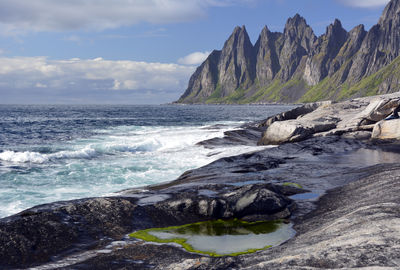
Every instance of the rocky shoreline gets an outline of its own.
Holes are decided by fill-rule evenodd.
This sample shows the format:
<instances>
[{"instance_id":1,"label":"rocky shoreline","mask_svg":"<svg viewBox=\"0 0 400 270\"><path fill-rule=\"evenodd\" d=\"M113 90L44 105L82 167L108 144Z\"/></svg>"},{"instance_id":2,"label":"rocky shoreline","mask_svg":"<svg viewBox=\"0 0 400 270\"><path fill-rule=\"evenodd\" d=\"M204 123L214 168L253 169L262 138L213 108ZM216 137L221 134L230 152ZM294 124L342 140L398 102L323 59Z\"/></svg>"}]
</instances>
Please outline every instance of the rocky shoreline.
<instances>
[{"instance_id":1,"label":"rocky shoreline","mask_svg":"<svg viewBox=\"0 0 400 270\"><path fill-rule=\"evenodd\" d=\"M396 269L400 267L399 251L400 247L400 188L397 183L400 179L400 146L396 133L400 120L381 121L400 101L399 93L375 97L362 98L341 103L319 103L306 105L270 118L259 124L248 125L237 131L227 133L225 137L201 142L200 146L212 148L222 144L281 144L276 147L262 147L260 151L221 159L203 167L186 172L173 182L123 191L112 197L102 198L92 198L41 205L0 220L0 269L9 269L139 269L310 269L379 267ZM294 224L296 236L279 246L255 253L233 257L214 258L187 252L177 245L148 243L127 237L129 233L142 229L180 225L201 221L237 218L250 221L286 219ZM299 188L285 183L296 183L304 188Z\"/></svg>"}]
</instances>

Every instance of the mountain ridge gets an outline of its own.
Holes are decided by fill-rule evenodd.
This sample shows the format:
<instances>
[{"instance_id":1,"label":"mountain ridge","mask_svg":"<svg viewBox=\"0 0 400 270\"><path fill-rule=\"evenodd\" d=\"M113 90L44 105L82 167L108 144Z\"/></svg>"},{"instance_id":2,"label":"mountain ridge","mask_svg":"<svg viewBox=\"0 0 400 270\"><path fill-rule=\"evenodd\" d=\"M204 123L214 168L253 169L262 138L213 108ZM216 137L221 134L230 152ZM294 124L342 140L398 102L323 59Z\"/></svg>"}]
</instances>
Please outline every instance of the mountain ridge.
<instances>
[{"instance_id":1,"label":"mountain ridge","mask_svg":"<svg viewBox=\"0 0 400 270\"><path fill-rule=\"evenodd\" d=\"M363 25L359 25L346 32L338 18L326 28L326 32L318 37L303 17L298 14L288 19L283 32L271 32L266 25L262 30L255 44L251 43L245 26L235 28L221 50L214 50L195 72L190 79L188 87L177 103L256 103L277 102L282 103L307 102L321 100L340 100L368 95L391 93L400 90L397 70L400 74L400 68L397 63L400 52L400 0L391 0L385 8L377 24L366 32ZM388 68L395 60L395 64ZM379 77L377 81L372 80Z\"/></svg>"}]
</instances>

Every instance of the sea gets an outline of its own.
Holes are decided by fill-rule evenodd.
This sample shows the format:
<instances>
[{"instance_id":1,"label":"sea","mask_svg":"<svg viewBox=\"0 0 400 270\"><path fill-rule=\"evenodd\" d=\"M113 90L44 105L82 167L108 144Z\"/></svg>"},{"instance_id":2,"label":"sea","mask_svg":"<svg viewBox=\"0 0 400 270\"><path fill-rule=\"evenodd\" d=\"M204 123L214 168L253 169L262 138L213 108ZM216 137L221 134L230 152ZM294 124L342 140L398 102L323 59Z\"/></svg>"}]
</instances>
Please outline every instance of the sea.
<instances>
[{"instance_id":1,"label":"sea","mask_svg":"<svg viewBox=\"0 0 400 270\"><path fill-rule=\"evenodd\" d=\"M219 158L261 149L255 146L221 146L211 150L195 144L201 141L216 137L222 137L225 131L236 129L245 123L260 120L292 108L288 105L255 105L249 106L223 105L195 105L189 106L175 105L0 105L0 218L8 216L39 204L89 197L111 196L124 189L144 186L174 180L187 170L205 165Z\"/></svg>"}]
</instances>

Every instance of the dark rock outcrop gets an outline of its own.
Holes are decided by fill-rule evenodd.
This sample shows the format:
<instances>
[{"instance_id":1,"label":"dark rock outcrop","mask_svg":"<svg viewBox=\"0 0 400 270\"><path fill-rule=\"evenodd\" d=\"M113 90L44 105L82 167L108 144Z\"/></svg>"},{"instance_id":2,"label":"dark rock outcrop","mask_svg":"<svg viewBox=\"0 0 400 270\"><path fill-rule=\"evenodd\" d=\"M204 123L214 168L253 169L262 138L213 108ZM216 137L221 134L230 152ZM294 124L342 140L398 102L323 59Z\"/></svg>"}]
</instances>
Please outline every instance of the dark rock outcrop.
<instances>
[{"instance_id":1,"label":"dark rock outcrop","mask_svg":"<svg viewBox=\"0 0 400 270\"><path fill-rule=\"evenodd\" d=\"M114 240L121 240L127 234L136 230L157 227L163 227L216 219L228 219L239 218L252 221L288 218L295 207L294 203L287 195L305 192L301 190L295 190L282 187L269 183L241 185L226 184L223 174L215 179L209 178L201 172L189 171L172 183L142 189L126 190L119 196L103 198L93 198L42 205L29 209L11 217L0 219L0 269L7 269L23 268L49 262L93 249L104 247ZM277 168L286 161L280 159L252 154L248 154L224 159L209 166L205 170L215 175L216 170L220 172L228 163L227 170L236 177L229 177L233 182L242 180L241 175L247 172L266 171Z\"/></svg>"},{"instance_id":2,"label":"dark rock outcrop","mask_svg":"<svg viewBox=\"0 0 400 270\"><path fill-rule=\"evenodd\" d=\"M293 17L288 19L283 33L275 33L264 27L256 43L252 45L244 27L236 27L232 34L226 42L222 51L214 51L192 76L186 91L177 103L237 103L313 101L330 99L337 100L375 94L391 93L400 90L398 85L399 79L398 73L400 68L390 66L400 56L400 0L391 0L385 9L378 23L367 32L362 24L348 32L343 28L341 22L337 19L327 27L325 34L316 37L311 28L301 16L297 14ZM376 74L381 75L373 80L369 76Z\"/></svg>"}]
</instances>

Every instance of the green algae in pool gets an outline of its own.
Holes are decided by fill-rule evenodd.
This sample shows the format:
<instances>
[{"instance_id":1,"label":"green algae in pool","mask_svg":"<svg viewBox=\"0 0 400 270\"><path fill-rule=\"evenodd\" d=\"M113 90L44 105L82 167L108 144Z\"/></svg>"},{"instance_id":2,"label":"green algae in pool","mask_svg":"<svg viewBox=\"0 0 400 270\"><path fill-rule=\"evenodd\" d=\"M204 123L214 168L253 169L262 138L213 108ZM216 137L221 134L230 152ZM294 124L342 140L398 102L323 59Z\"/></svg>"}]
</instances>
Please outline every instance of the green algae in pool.
<instances>
[{"instance_id":1,"label":"green algae in pool","mask_svg":"<svg viewBox=\"0 0 400 270\"><path fill-rule=\"evenodd\" d=\"M281 185L285 186L289 186L301 189L303 189L303 186L297 183L290 182L286 182Z\"/></svg>"},{"instance_id":2,"label":"green algae in pool","mask_svg":"<svg viewBox=\"0 0 400 270\"><path fill-rule=\"evenodd\" d=\"M235 256L254 252L278 245L286 241L294 236L295 232L291 224L286 224L280 220L274 221L248 222L235 219L236 220L221 220L201 222L179 226L160 228L155 228L134 232L129 236L151 242L166 243L177 243L190 252L205 254L216 257L223 256Z\"/></svg>"}]
</instances>

